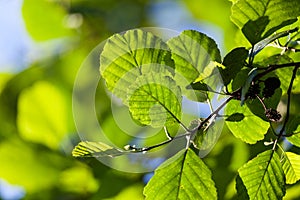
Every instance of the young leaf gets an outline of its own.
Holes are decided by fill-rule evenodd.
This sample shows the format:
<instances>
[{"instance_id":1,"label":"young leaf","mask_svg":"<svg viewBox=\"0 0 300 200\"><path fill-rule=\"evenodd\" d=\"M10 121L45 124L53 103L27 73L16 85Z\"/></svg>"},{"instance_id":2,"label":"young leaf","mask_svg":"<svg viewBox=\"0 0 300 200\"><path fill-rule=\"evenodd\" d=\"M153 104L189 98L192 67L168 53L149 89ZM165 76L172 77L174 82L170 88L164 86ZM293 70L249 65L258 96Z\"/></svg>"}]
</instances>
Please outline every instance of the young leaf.
<instances>
[{"instance_id":1,"label":"young leaf","mask_svg":"<svg viewBox=\"0 0 300 200\"><path fill-rule=\"evenodd\" d=\"M225 67L224 69L220 68L219 68L224 84L224 85L228 85L230 82L237 74L242 68L243 67L248 56L248 52L245 48L242 47L234 49L226 55L222 63Z\"/></svg>"},{"instance_id":2,"label":"young leaf","mask_svg":"<svg viewBox=\"0 0 300 200\"><path fill-rule=\"evenodd\" d=\"M237 183L237 189L240 190L240 188L246 187L249 198L252 199L262 200L269 199L281 199L285 194L285 178L283 170L280 161L279 157L276 153L271 150L268 150L264 152L259 154L255 158L251 160L239 169L238 172L242 182Z\"/></svg>"},{"instance_id":3,"label":"young leaf","mask_svg":"<svg viewBox=\"0 0 300 200\"><path fill-rule=\"evenodd\" d=\"M205 199L210 200L217 199L217 194L215 186L213 181L211 177L211 172L201 159L190 149L186 150L183 150L179 152L174 156L161 165L159 168L157 168L152 179L148 183L144 189L144 195L146 196L146 200L185 199Z\"/></svg>"},{"instance_id":4,"label":"young leaf","mask_svg":"<svg viewBox=\"0 0 300 200\"><path fill-rule=\"evenodd\" d=\"M123 34L116 34L109 38L100 56L100 72L106 82L108 89L114 93L118 97L122 99L123 103L127 104L126 100L127 96L127 90L132 83L136 80L138 76L148 73L149 71L153 71L157 73L165 73L168 71L173 72L174 63L171 59L171 54L166 43L163 42L162 39L156 36L151 33L140 30L130 30Z\"/></svg>"},{"instance_id":5,"label":"young leaf","mask_svg":"<svg viewBox=\"0 0 300 200\"><path fill-rule=\"evenodd\" d=\"M197 91L186 90L186 88L189 84L194 82L199 76L201 74L205 75L206 73L204 71L206 66L208 66L211 61L215 61L221 64L221 59L220 52L214 40L204 34L194 30L185 30L180 35L169 40L167 43L170 48L172 52L172 58L175 64L175 71L176 73L175 78L176 82L180 85L183 93L189 98L193 100L199 101L200 100L205 101L207 97L205 93ZM197 94L199 99L195 99L193 95ZM212 84L209 86L213 88Z\"/></svg>"},{"instance_id":6,"label":"young leaf","mask_svg":"<svg viewBox=\"0 0 300 200\"><path fill-rule=\"evenodd\" d=\"M233 100L231 100L227 105L225 109L225 114L227 115L231 115L235 113L243 113L244 116L243 120L237 122L235 121L226 121L226 123L228 127L235 137L239 138L243 141L250 144L253 144L260 140L262 140L267 132L269 127L269 123L254 115L252 113L246 105L242 107L240 106L239 101Z\"/></svg>"},{"instance_id":7,"label":"young leaf","mask_svg":"<svg viewBox=\"0 0 300 200\"><path fill-rule=\"evenodd\" d=\"M294 0L240 0L233 4L232 9L231 20L241 29L246 25L244 29L244 34L252 43L258 41L267 37L276 31L285 26L294 23L297 19L300 14L300 9L299 2ZM257 33L259 34L252 34Z\"/></svg>"},{"instance_id":8,"label":"young leaf","mask_svg":"<svg viewBox=\"0 0 300 200\"><path fill-rule=\"evenodd\" d=\"M182 97L180 88L176 84L176 83L171 77L160 74L154 73L148 73L137 78L137 79L131 86L128 90L128 95L129 109L134 119L145 125L151 125L154 127L160 127L171 124L175 122L179 123L181 116L181 103Z\"/></svg>"},{"instance_id":9,"label":"young leaf","mask_svg":"<svg viewBox=\"0 0 300 200\"><path fill-rule=\"evenodd\" d=\"M286 183L289 184L293 184L300 180L300 156L294 153L290 152L286 152L284 156L284 159L282 163L282 167L284 171L286 178Z\"/></svg>"},{"instance_id":10,"label":"young leaf","mask_svg":"<svg viewBox=\"0 0 300 200\"><path fill-rule=\"evenodd\" d=\"M129 153L128 152L117 149L110 146L104 143L100 142L96 142L82 141L76 146L75 147L72 152L72 156L77 157L106 157L104 156L114 157L122 155Z\"/></svg>"}]
</instances>

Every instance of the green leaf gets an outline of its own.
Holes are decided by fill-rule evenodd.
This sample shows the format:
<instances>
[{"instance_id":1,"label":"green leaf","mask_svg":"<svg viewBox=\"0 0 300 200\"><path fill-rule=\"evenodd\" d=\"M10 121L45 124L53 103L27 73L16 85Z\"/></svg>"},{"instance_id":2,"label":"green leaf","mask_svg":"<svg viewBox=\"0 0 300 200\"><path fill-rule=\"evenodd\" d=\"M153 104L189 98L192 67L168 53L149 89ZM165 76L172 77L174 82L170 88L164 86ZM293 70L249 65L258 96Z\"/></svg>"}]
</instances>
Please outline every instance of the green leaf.
<instances>
[{"instance_id":1,"label":"green leaf","mask_svg":"<svg viewBox=\"0 0 300 200\"><path fill-rule=\"evenodd\" d=\"M234 113L232 114L226 118L226 121L237 122L242 121L245 117L246 116L242 113Z\"/></svg>"},{"instance_id":2,"label":"green leaf","mask_svg":"<svg viewBox=\"0 0 300 200\"><path fill-rule=\"evenodd\" d=\"M294 145L298 147L300 147L300 116L294 116L296 117L292 118L290 122L288 122L286 130L286 134L289 135L293 134L292 136L288 137L287 138L288 141Z\"/></svg>"},{"instance_id":3,"label":"green leaf","mask_svg":"<svg viewBox=\"0 0 300 200\"><path fill-rule=\"evenodd\" d=\"M49 82L43 81L38 81L31 87L24 89L21 93L19 97L18 104L18 112L17 123L20 134L23 138L29 141L38 143L43 144L53 149L58 149L60 146L63 139L67 134L73 130L72 123L68 120L72 119L72 116L68 109L70 104L72 103L67 101L70 99L68 95L70 95L53 84Z\"/></svg>"},{"instance_id":4,"label":"green leaf","mask_svg":"<svg viewBox=\"0 0 300 200\"><path fill-rule=\"evenodd\" d=\"M231 85L231 90L234 91L242 87L245 83L248 77L248 72L249 74L250 70L249 68L244 68L242 69L238 72L230 85Z\"/></svg>"},{"instance_id":5,"label":"green leaf","mask_svg":"<svg viewBox=\"0 0 300 200\"><path fill-rule=\"evenodd\" d=\"M261 36L263 33L265 29L269 22L269 18L266 16L262 16L264 17L259 17L258 19L254 20L255 21L250 20L243 26L242 31L245 36L252 45L253 45L261 40Z\"/></svg>"},{"instance_id":6,"label":"green leaf","mask_svg":"<svg viewBox=\"0 0 300 200\"><path fill-rule=\"evenodd\" d=\"M267 37L276 31L285 26L294 23L300 15L300 9L299 2L294 0L240 0L233 4L232 9L231 19L240 29L244 28L243 31L245 35L249 40L253 44Z\"/></svg>"},{"instance_id":7,"label":"green leaf","mask_svg":"<svg viewBox=\"0 0 300 200\"><path fill-rule=\"evenodd\" d=\"M247 94L253 80L258 73L258 69L257 68L253 68L248 74L248 77L245 82L242 88L241 95L241 103L240 101L241 106L243 105L246 99L246 94Z\"/></svg>"},{"instance_id":8,"label":"green leaf","mask_svg":"<svg viewBox=\"0 0 300 200\"><path fill-rule=\"evenodd\" d=\"M271 150L268 150L264 152L259 154L255 158L251 160L239 169L238 172L243 184L244 185L237 185L238 191L240 187L246 187L248 195L250 199L258 199L256 200L263 199L261 200L270 199L281 199L285 194L285 178L283 170L280 161L279 157L276 153Z\"/></svg>"},{"instance_id":9,"label":"green leaf","mask_svg":"<svg viewBox=\"0 0 300 200\"><path fill-rule=\"evenodd\" d=\"M213 181L211 177L212 176L211 172L201 159L190 149L186 150L182 150L165 162L159 167L155 171L154 175L148 183L144 189L144 194L147 200L151 200L180 199L206 199L208 200L217 199L217 194L215 186Z\"/></svg>"},{"instance_id":10,"label":"green leaf","mask_svg":"<svg viewBox=\"0 0 300 200\"><path fill-rule=\"evenodd\" d=\"M211 90L209 86L207 84L199 82L195 82L197 83L192 83L186 87L186 89L190 89L204 91L209 91Z\"/></svg>"},{"instance_id":11,"label":"green leaf","mask_svg":"<svg viewBox=\"0 0 300 200\"><path fill-rule=\"evenodd\" d=\"M184 31L178 36L171 39L167 42L172 52L172 58L175 64L175 78L176 82L180 85L183 93L189 98L193 100L206 100L206 93L198 91L185 90L189 84L194 82L198 78L200 74L206 74L205 69L213 60L221 64L221 59L220 52L214 40L204 34L197 31L191 30ZM215 79L215 77L211 75L210 79ZM199 98L195 99L195 95ZM211 85L209 86L212 88L214 87Z\"/></svg>"},{"instance_id":12,"label":"green leaf","mask_svg":"<svg viewBox=\"0 0 300 200\"><path fill-rule=\"evenodd\" d=\"M243 47L239 47L241 48L236 48L234 49L226 55L224 59L222 64L225 66L225 69L220 68L220 72L224 83L224 85L228 85L230 82L237 74L242 68L243 67L248 56L248 51Z\"/></svg>"},{"instance_id":13,"label":"green leaf","mask_svg":"<svg viewBox=\"0 0 300 200\"><path fill-rule=\"evenodd\" d=\"M166 74L168 70L169 72L173 72L174 63L171 59L171 54L167 45L162 40L162 39L156 36L151 33L136 29L127 31L125 34L116 34L108 39L100 56L100 71L103 78L105 79L108 89L114 93L118 97L122 99L123 103L127 104L126 100L127 98L127 90L130 86L138 77L151 71Z\"/></svg>"},{"instance_id":14,"label":"green leaf","mask_svg":"<svg viewBox=\"0 0 300 200\"><path fill-rule=\"evenodd\" d=\"M238 100L231 100L227 105L225 109L225 114L227 115L231 115L235 113L241 113L245 116L243 120L237 122L235 121L226 121L226 123L228 127L235 137L239 138L243 141L250 144L253 144L260 140L262 140L267 132L269 127L269 123L263 120L257 116L252 114L252 113L249 108L245 105L241 107Z\"/></svg>"},{"instance_id":15,"label":"green leaf","mask_svg":"<svg viewBox=\"0 0 300 200\"><path fill-rule=\"evenodd\" d=\"M164 125L170 125L176 122L180 122L181 114L181 103L182 99L181 92L180 88L176 84L176 83L171 77L156 73L148 73L137 78L137 79L131 86L128 90L128 95L129 109L134 119L145 125L151 125L154 127L161 127Z\"/></svg>"},{"instance_id":16,"label":"green leaf","mask_svg":"<svg viewBox=\"0 0 300 200\"><path fill-rule=\"evenodd\" d=\"M123 151L110 146L104 143L100 142L96 142L82 141L84 142L80 142L77 146L76 145L72 152L72 156L77 157L103 157L107 156L110 157L114 157L126 154L128 153L127 151Z\"/></svg>"},{"instance_id":17,"label":"green leaf","mask_svg":"<svg viewBox=\"0 0 300 200\"><path fill-rule=\"evenodd\" d=\"M294 153L290 152L285 152L284 158L282 162L282 167L284 171L286 178L286 183L289 184L293 184L300 180L300 156Z\"/></svg>"},{"instance_id":18,"label":"green leaf","mask_svg":"<svg viewBox=\"0 0 300 200\"><path fill-rule=\"evenodd\" d=\"M23 16L25 23L27 29L31 36L37 41L41 41L58 38L69 36L72 34L71 29L67 28L64 23L65 17L66 19L67 14L66 10L60 5L56 2L52 1L44 0L37 1L33 0L24 0L22 10Z\"/></svg>"}]
</instances>

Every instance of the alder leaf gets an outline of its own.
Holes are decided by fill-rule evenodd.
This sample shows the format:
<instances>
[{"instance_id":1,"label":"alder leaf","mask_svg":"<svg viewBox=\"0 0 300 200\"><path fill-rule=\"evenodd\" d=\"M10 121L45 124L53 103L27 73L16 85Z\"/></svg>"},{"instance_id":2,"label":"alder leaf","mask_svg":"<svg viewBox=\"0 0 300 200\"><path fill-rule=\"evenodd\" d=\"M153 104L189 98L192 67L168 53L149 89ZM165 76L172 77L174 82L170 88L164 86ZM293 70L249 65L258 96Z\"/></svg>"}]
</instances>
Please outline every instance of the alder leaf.
<instances>
[{"instance_id":1,"label":"alder leaf","mask_svg":"<svg viewBox=\"0 0 300 200\"><path fill-rule=\"evenodd\" d=\"M282 167L286 176L286 183L289 184L293 184L300 180L300 155L290 152L285 152L284 158L282 162Z\"/></svg>"},{"instance_id":2,"label":"alder leaf","mask_svg":"<svg viewBox=\"0 0 300 200\"><path fill-rule=\"evenodd\" d=\"M300 9L299 2L294 0L239 0L232 5L232 10L231 19L240 29L244 28L243 32L248 39L253 44L269 36L276 31L283 27L293 23L297 21L297 17L300 16Z\"/></svg>"},{"instance_id":3,"label":"alder leaf","mask_svg":"<svg viewBox=\"0 0 300 200\"><path fill-rule=\"evenodd\" d=\"M180 88L177 86L175 81L170 77L162 74L152 73L148 73L137 78L137 79L131 86L128 90L128 95L129 109L134 119L145 125L150 125L154 127L161 127L164 125L168 125L172 124L176 122L180 122L181 114L181 103L182 99L181 92Z\"/></svg>"},{"instance_id":4,"label":"alder leaf","mask_svg":"<svg viewBox=\"0 0 300 200\"><path fill-rule=\"evenodd\" d=\"M212 176L211 172L201 159L190 149L186 150L183 150L179 152L174 156L169 159L156 169L153 177L148 183L144 189L144 194L147 200L183 199L187 200L200 199L204 199L210 200L217 199L217 194L216 190L215 185L211 177Z\"/></svg>"},{"instance_id":5,"label":"alder leaf","mask_svg":"<svg viewBox=\"0 0 300 200\"><path fill-rule=\"evenodd\" d=\"M238 170L239 175L242 181L237 182L237 189L239 194L246 192L244 189L245 187L248 195L250 200L254 199L258 200L273 199L281 199L285 194L285 178L283 170L280 161L279 157L276 152L273 152L272 150L268 150L259 154L253 159L248 162Z\"/></svg>"},{"instance_id":6,"label":"alder leaf","mask_svg":"<svg viewBox=\"0 0 300 200\"><path fill-rule=\"evenodd\" d=\"M242 120L238 121L229 121L227 120L225 121L228 127L235 137L239 138L243 141L250 144L253 144L260 140L262 140L267 132L269 127L269 123L263 120L259 117L253 114L247 106L248 105L240 106L239 101L235 100L232 100L226 105L225 110L225 114L230 116L235 113L243 113L244 117Z\"/></svg>"},{"instance_id":7,"label":"alder leaf","mask_svg":"<svg viewBox=\"0 0 300 200\"><path fill-rule=\"evenodd\" d=\"M288 141L294 145L298 147L300 147L300 116L296 116L289 121L291 122L288 122L286 130L286 134L291 135L292 133L292 136L288 137L287 138Z\"/></svg>"},{"instance_id":8,"label":"alder leaf","mask_svg":"<svg viewBox=\"0 0 300 200\"><path fill-rule=\"evenodd\" d=\"M226 67L224 68L219 68L224 84L224 85L228 85L233 78L236 77L237 73L242 69L248 56L248 52L244 47L240 47L234 49L226 55L223 61L222 65Z\"/></svg>"},{"instance_id":9,"label":"alder leaf","mask_svg":"<svg viewBox=\"0 0 300 200\"><path fill-rule=\"evenodd\" d=\"M127 98L127 90L136 79L143 74L147 74L149 71L153 71L157 73L166 73L166 70L173 74L174 64L171 58L171 54L167 45L158 37L149 32L147 32L137 29L133 30L129 30L123 34L116 34L109 38L106 43L100 56L100 73L105 80L108 88L111 91L118 97L122 99L124 104L127 104L126 100Z\"/></svg>"},{"instance_id":10,"label":"alder leaf","mask_svg":"<svg viewBox=\"0 0 300 200\"><path fill-rule=\"evenodd\" d=\"M175 78L176 82L180 85L183 93L189 98L196 101L205 101L207 98L206 91L200 91L186 90L190 83L194 83L197 78L199 78L200 74L206 75L205 69L212 61L216 61L217 63L221 63L221 59L220 52L215 41L206 35L197 31L193 30L184 30L180 35L169 40L167 43L170 48L172 52L172 58L175 64ZM209 76L210 78L215 80L218 78ZM213 89L214 88L212 84L208 85ZM195 99L195 94L196 96L199 99ZM217 69L217 67L214 68Z\"/></svg>"},{"instance_id":11,"label":"alder leaf","mask_svg":"<svg viewBox=\"0 0 300 200\"><path fill-rule=\"evenodd\" d=\"M76 146L75 147L72 152L72 156L77 157L103 157L107 156L110 157L114 157L126 154L129 152L127 151L123 151L110 146L104 143L100 142L94 142L86 141L82 141Z\"/></svg>"}]
</instances>

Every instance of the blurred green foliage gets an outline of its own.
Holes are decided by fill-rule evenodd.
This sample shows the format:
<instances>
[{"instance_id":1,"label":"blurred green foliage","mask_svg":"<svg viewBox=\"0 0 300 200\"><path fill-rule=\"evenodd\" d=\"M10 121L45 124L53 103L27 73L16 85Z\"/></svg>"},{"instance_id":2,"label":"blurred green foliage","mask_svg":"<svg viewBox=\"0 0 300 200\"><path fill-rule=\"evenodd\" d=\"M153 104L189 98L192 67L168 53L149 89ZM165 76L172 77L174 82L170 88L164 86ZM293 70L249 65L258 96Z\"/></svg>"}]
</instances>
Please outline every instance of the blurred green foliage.
<instances>
[{"instance_id":1,"label":"blurred green foliage","mask_svg":"<svg viewBox=\"0 0 300 200\"><path fill-rule=\"evenodd\" d=\"M134 199L143 199L142 193L144 185L143 174L133 174L122 172L109 168L93 158L82 161L71 157L72 148L80 141L74 122L72 112L72 94L73 84L79 67L91 50L98 44L114 33L124 31L129 29L155 25L150 22L148 11L150 5L160 1L140 0L43 0L38 1L24 0L22 11L27 30L35 41L41 43L51 40L58 40L63 44L46 58L37 60L26 69L16 74L0 73L0 177L11 184L21 186L25 191L24 199ZM204 160L213 171L213 175L220 199L234 199L235 192L234 183L237 169L265 147L262 143L258 143L255 147L249 146L233 137L225 127L218 143L213 150ZM223 31L225 44L228 50L237 45L235 37L237 30L229 20L231 2L226 0L206 1L184 0L178 2L192 13L201 22L208 22L220 27ZM112 115L110 111L110 102L103 87L99 84L96 95L97 113L101 124L110 139L119 139L115 142L121 146L129 142L132 137L116 134L119 130L112 119ZM288 199L300 198L298 193L300 185L297 184L288 189ZM119 110L121 116L127 116L123 111ZM137 133L136 127L131 130Z\"/></svg>"}]
</instances>

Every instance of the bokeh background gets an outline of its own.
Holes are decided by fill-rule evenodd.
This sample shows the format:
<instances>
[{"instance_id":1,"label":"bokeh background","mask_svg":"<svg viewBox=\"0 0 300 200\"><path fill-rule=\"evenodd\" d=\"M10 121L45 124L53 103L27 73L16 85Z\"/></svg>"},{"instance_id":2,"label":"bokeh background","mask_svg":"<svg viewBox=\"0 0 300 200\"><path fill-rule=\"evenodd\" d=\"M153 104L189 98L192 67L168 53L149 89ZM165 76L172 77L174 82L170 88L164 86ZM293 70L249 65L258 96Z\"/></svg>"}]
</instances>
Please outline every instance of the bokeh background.
<instances>
[{"instance_id":1,"label":"bokeh background","mask_svg":"<svg viewBox=\"0 0 300 200\"><path fill-rule=\"evenodd\" d=\"M142 190L152 174L129 173L121 172L108 167L94 159L76 159L71 156L72 149L80 140L77 132L72 113L72 95L73 85L77 72L85 58L89 55L93 48L113 34L134 28L145 27L159 27L172 29L179 32L186 29L194 29L205 33L216 40L223 56L234 47L240 46L244 44L237 29L230 21L230 13L231 1L224 0L69 0L0 0L0 184L0 199L10 200L25 199L60 199L64 200L87 199L143 199ZM236 170L249 159L266 147L261 142L254 146L249 146L234 138L225 127L219 141L213 150L204 160L213 171L213 178L216 183L220 199L235 199L235 180ZM96 100L100 106L97 112L106 128L106 132L111 134L111 139L116 137L116 129L109 114L110 102L103 87L99 87L97 93ZM298 199L299 184L289 188L287 199ZM121 145L128 143L129 137L119 137L117 142Z\"/></svg>"}]
</instances>

